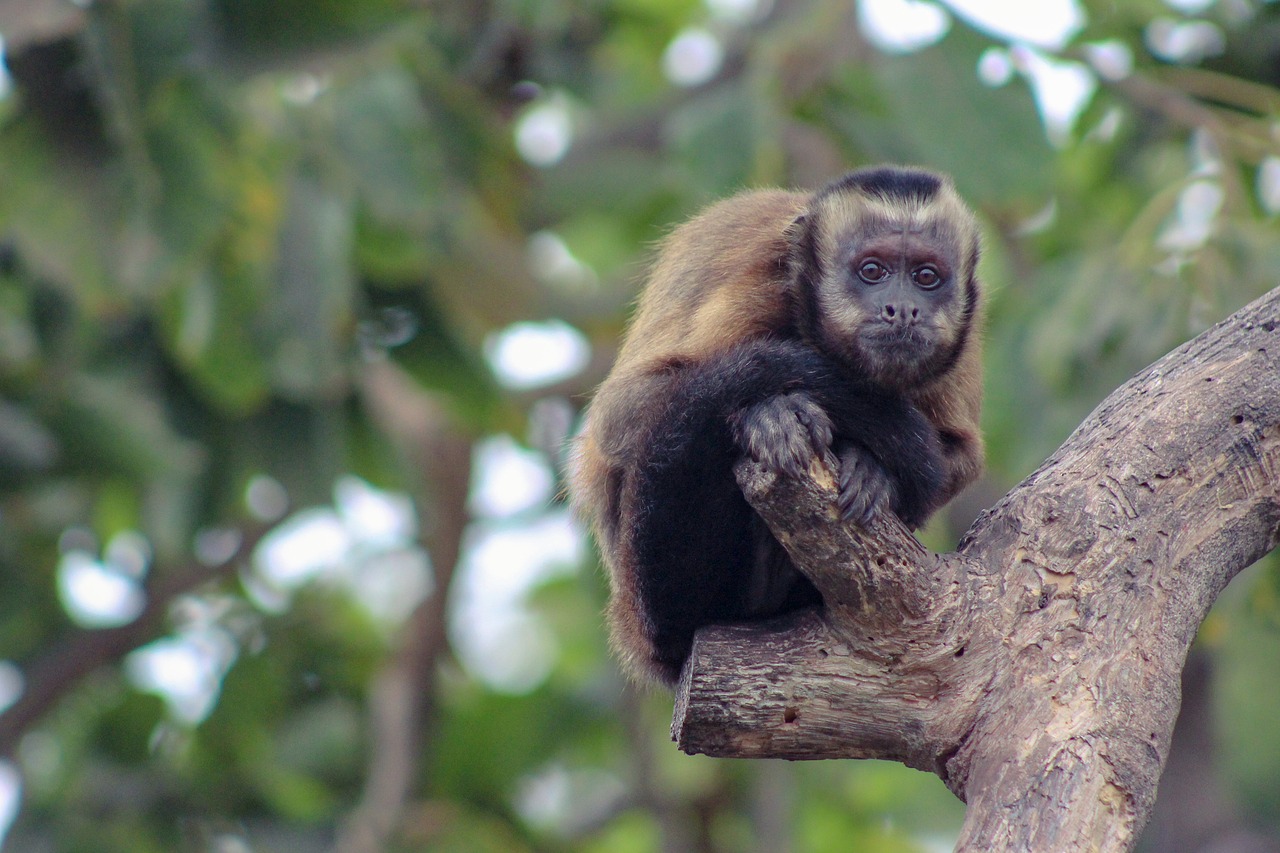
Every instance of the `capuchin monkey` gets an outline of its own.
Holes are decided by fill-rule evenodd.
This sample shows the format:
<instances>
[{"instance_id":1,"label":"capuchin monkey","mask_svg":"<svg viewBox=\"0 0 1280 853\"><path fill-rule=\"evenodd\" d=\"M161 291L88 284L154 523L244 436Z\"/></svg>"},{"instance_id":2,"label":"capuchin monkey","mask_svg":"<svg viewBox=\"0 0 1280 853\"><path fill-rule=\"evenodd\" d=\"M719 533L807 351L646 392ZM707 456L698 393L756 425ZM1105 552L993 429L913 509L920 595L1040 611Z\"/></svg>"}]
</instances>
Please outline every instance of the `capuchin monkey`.
<instances>
[{"instance_id":1,"label":"capuchin monkey","mask_svg":"<svg viewBox=\"0 0 1280 853\"><path fill-rule=\"evenodd\" d=\"M593 526L611 578L611 642L633 678L675 683L698 627L757 619L821 602L816 590L800 573L741 493L732 469L744 456L777 473L797 478L817 457L837 472L839 507L845 518L864 524L879 512L892 512L913 530L979 475L984 461L979 428L981 385L977 224L945 176L918 169L887 166L854 171L811 194L767 189L740 194L712 206L674 230L661 246L614 367L595 395L575 449L571 486L574 503Z\"/></svg>"}]
</instances>

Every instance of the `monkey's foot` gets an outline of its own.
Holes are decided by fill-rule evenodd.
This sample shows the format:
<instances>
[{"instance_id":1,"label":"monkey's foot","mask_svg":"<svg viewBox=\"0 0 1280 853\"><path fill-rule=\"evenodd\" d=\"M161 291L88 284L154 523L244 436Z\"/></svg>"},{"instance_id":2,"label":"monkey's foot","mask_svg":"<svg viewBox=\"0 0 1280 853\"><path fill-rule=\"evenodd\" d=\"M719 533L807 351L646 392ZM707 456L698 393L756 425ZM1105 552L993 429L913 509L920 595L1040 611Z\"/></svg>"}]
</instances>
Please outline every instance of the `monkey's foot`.
<instances>
[{"instance_id":1,"label":"monkey's foot","mask_svg":"<svg viewBox=\"0 0 1280 853\"><path fill-rule=\"evenodd\" d=\"M801 476L815 457L833 460L830 449L833 436L833 425L827 413L805 393L793 392L775 396L739 412L731 420L735 440L741 449L762 466L795 477Z\"/></svg>"},{"instance_id":2,"label":"monkey's foot","mask_svg":"<svg viewBox=\"0 0 1280 853\"><path fill-rule=\"evenodd\" d=\"M894 490L891 481L881 465L862 449L857 447L847 447L839 453L838 505L845 520L854 520L865 526L879 510L887 510L893 506Z\"/></svg>"}]
</instances>

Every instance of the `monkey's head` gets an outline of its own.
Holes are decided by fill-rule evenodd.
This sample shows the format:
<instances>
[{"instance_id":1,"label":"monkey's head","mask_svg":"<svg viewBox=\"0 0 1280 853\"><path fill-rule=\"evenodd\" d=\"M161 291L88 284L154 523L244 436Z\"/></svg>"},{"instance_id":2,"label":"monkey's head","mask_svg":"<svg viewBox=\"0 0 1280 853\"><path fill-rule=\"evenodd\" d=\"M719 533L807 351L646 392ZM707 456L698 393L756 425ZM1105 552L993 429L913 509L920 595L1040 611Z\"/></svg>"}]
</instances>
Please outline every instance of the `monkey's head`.
<instances>
[{"instance_id":1,"label":"monkey's head","mask_svg":"<svg viewBox=\"0 0 1280 853\"><path fill-rule=\"evenodd\" d=\"M791 277L802 334L858 375L890 389L914 387L946 373L954 365L969 338L980 296L975 271L979 253L978 229L973 216L944 176L916 168L879 167L853 172L817 191L791 229Z\"/></svg>"}]
</instances>

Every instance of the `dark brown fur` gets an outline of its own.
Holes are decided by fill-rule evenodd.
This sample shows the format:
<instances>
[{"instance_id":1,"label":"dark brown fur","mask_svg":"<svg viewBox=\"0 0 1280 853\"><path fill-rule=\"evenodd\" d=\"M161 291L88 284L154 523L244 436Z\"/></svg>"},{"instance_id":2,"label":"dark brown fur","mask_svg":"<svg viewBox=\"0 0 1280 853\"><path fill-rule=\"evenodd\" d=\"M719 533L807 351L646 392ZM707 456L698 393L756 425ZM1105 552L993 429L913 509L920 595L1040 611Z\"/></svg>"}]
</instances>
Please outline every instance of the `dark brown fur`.
<instances>
[{"instance_id":1,"label":"dark brown fur","mask_svg":"<svg viewBox=\"0 0 1280 853\"><path fill-rule=\"evenodd\" d=\"M772 190L747 192L717 203L673 231L663 243L614 368L595 396L577 447L571 487L576 506L592 522L610 573L612 593L609 615L613 645L631 674L672 681L696 624L764 616L810 600L784 553L736 494L736 484L717 483L710 494L677 511L664 506L685 492L676 468L694 493L706 477L726 477L722 453L761 455L753 443L766 445L764 457L789 470L795 451L776 447L788 437L848 469L851 492L870 489L866 511L879 507L880 466L887 465L890 496L912 463L875 447L919 447L926 458L936 446L939 471L928 499L912 520L918 522L975 479L984 465L980 435L981 351L978 332L977 235L973 219L945 180L925 173L891 169L853 174L815 194ZM852 343L867 322L866 310L847 297L842 255L863 244L907 245L907 235L952 265L957 292L929 329L938 353L908 370L894 351L860 350ZM733 409L696 418L701 401L720 393L712 365L769 371L792 355L807 367L816 358L817 376L842 375L845 391L808 391L829 382L805 371L770 391L725 391ZM883 397L887 423L925 424L918 444L894 444L898 437L867 436L881 427L863 425L856 436L848 417L825 429L822 410L861 398L875 412ZM684 582L695 596L709 588L730 591L736 602L721 607L715 597L670 617L668 599L683 607ZM701 538L701 523L733 540L758 539L748 550L740 541L701 541L690 555L682 542L665 542L663 524L672 524L671 537ZM937 179L938 189L917 199L899 188ZM737 560L703 570L720 547L737 549ZM724 436L704 440L685 421ZM671 637L663 626L671 618L684 627ZM676 485L655 489L651 483L664 477ZM858 482L859 463L871 478ZM700 511L716 515L684 522ZM903 388L893 377L910 376ZM901 231L902 243L888 240Z\"/></svg>"}]
</instances>

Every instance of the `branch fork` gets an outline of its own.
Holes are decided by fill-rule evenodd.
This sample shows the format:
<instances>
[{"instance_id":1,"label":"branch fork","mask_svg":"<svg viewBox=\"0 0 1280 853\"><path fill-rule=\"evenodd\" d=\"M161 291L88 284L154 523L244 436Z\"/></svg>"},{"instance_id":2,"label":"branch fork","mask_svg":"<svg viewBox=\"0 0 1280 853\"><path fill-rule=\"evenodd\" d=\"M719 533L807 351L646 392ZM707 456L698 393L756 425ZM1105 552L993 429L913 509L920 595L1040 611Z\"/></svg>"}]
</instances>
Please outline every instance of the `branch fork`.
<instances>
[{"instance_id":1,"label":"branch fork","mask_svg":"<svg viewBox=\"0 0 1280 853\"><path fill-rule=\"evenodd\" d=\"M805 478L778 477L746 461L736 471L745 495L824 598L824 607L764 623L707 627L698 632L678 690L671 734L683 751L720 756L790 758L883 758L934 772L969 805L958 851L1130 851L1150 812L1180 702L1180 675L1190 643L1214 599L1233 576L1276 546L1280 530L1280 294L1277 289L1152 365L1106 399L1049 460L976 522L953 554L930 554L896 519L879 517L865 528L839 519L833 474L817 463Z\"/></svg>"}]
</instances>

